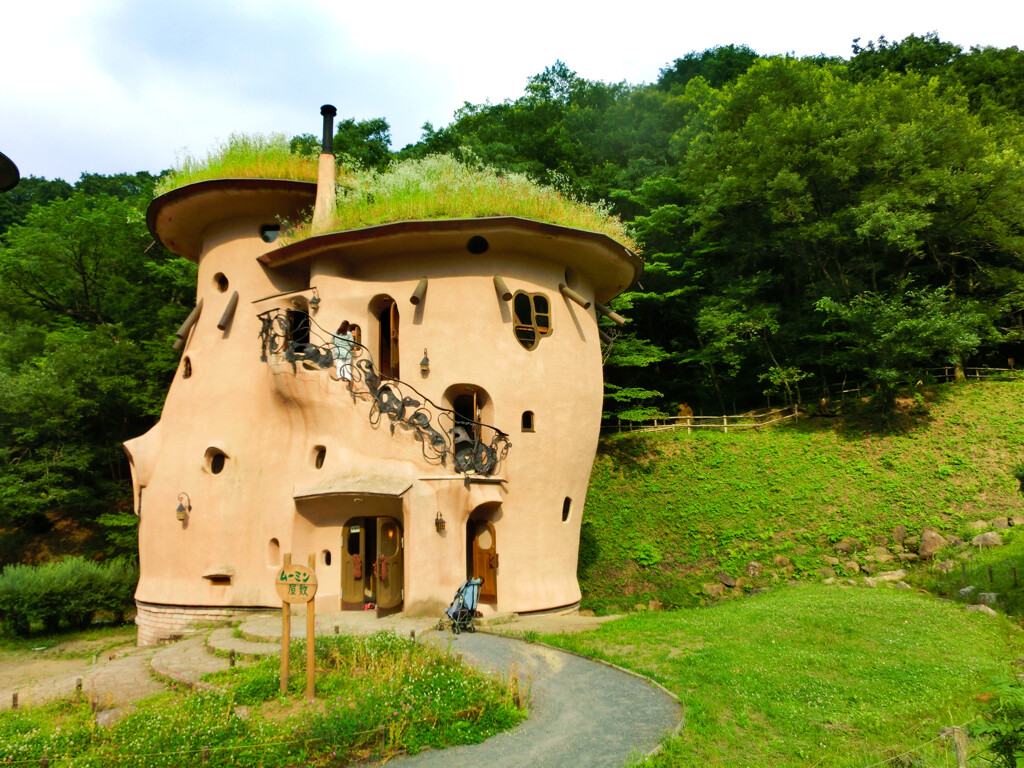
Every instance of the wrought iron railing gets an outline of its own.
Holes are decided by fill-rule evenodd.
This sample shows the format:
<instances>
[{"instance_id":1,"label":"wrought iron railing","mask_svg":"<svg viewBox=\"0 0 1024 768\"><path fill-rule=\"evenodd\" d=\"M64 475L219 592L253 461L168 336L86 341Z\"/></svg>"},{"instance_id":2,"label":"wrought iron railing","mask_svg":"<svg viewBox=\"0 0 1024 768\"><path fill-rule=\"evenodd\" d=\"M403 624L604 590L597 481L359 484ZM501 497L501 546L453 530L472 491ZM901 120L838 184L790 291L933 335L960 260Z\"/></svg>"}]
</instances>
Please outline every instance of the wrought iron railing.
<instances>
[{"instance_id":1,"label":"wrought iron railing","mask_svg":"<svg viewBox=\"0 0 1024 768\"><path fill-rule=\"evenodd\" d=\"M458 473L490 476L495 472L511 447L508 435L496 427L466 418L455 411L438 405L407 383L384 375L376 368L369 350L359 342L346 340L342 344L352 352L345 369L348 376L347 387L354 401L371 399L369 422L377 428L386 416L392 435L397 427L410 430L421 443L423 455L428 461L446 466L450 458L453 467ZM260 333L262 361L283 360L291 364L294 371L299 363L309 369L329 370L335 363L335 338L304 314L298 315L308 326L304 328L293 328L293 316L287 310L276 308L259 314L262 324Z\"/></svg>"}]
</instances>

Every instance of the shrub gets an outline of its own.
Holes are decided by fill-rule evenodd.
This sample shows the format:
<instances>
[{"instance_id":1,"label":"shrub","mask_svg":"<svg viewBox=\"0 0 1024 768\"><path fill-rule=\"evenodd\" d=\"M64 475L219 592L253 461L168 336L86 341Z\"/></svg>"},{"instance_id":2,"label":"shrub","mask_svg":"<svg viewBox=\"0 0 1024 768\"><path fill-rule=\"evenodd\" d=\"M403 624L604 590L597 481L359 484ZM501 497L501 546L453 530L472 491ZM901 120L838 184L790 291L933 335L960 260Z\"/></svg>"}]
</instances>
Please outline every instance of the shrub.
<instances>
[{"instance_id":1,"label":"shrub","mask_svg":"<svg viewBox=\"0 0 1024 768\"><path fill-rule=\"evenodd\" d=\"M5 567L0 575L0 617L7 632L23 636L29 633L33 623L41 624L46 633L57 632L63 623L70 628L81 628L89 625L98 611L109 611L116 620L121 620L131 600L139 572L134 561L120 558L101 565L81 557L73 557L36 566L18 564Z\"/></svg>"}]
</instances>

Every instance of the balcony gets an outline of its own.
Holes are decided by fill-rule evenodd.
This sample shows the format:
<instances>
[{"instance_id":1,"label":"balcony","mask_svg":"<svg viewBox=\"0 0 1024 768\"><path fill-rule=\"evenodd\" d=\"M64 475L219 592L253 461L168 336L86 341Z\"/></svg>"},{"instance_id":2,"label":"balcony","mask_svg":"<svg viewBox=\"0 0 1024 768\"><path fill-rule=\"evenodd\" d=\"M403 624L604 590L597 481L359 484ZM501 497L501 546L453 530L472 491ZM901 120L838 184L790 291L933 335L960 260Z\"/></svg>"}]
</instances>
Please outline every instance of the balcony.
<instances>
[{"instance_id":1,"label":"balcony","mask_svg":"<svg viewBox=\"0 0 1024 768\"><path fill-rule=\"evenodd\" d=\"M367 348L357 341L345 341L352 353L346 371L349 377L347 387L354 403L370 402L368 420L375 429L386 421L393 436L397 428L411 432L420 443L424 458L430 463L448 466L467 477L493 475L512 447L508 435L497 428L468 418L451 409L436 404L409 384L381 373ZM335 366L334 335L322 328L305 312L275 308L260 314L261 360L265 362L288 362L295 371L300 364L308 370L330 371Z\"/></svg>"}]
</instances>

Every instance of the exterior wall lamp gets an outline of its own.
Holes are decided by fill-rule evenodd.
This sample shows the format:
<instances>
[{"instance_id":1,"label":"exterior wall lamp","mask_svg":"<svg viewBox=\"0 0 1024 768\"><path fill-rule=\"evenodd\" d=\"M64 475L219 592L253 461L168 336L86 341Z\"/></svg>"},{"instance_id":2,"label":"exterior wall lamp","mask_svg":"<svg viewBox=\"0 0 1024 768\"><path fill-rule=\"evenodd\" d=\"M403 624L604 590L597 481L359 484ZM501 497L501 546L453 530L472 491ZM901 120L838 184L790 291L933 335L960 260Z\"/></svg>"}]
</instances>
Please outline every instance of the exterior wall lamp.
<instances>
[{"instance_id":1,"label":"exterior wall lamp","mask_svg":"<svg viewBox=\"0 0 1024 768\"><path fill-rule=\"evenodd\" d=\"M427 350L425 347L424 351L424 355L420 363L420 372L423 377L428 377L430 370L430 362L427 354Z\"/></svg>"},{"instance_id":2,"label":"exterior wall lamp","mask_svg":"<svg viewBox=\"0 0 1024 768\"><path fill-rule=\"evenodd\" d=\"M440 510L437 513L435 520L435 526L438 533L443 533L446 527L446 522L443 517Z\"/></svg>"},{"instance_id":3,"label":"exterior wall lamp","mask_svg":"<svg viewBox=\"0 0 1024 768\"><path fill-rule=\"evenodd\" d=\"M318 310L321 300L316 287L312 287L312 296L309 301L309 307L311 313L315 314Z\"/></svg>"},{"instance_id":4,"label":"exterior wall lamp","mask_svg":"<svg viewBox=\"0 0 1024 768\"><path fill-rule=\"evenodd\" d=\"M186 519L187 514L191 512L192 508L188 494L184 492L178 494L178 498L179 504L176 511L177 520L182 521Z\"/></svg>"}]
</instances>

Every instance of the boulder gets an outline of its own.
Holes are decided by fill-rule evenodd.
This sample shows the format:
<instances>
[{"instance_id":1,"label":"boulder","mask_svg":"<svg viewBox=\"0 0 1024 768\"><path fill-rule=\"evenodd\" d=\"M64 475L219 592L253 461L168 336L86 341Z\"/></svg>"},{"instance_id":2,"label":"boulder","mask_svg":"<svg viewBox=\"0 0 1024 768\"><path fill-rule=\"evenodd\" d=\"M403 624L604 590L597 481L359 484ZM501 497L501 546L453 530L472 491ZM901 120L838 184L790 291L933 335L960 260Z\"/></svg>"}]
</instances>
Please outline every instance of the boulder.
<instances>
[{"instance_id":1,"label":"boulder","mask_svg":"<svg viewBox=\"0 0 1024 768\"><path fill-rule=\"evenodd\" d=\"M913 536L909 536L904 539L903 544L907 551L914 552L918 552L919 544L920 540L919 537Z\"/></svg>"},{"instance_id":2,"label":"boulder","mask_svg":"<svg viewBox=\"0 0 1024 768\"><path fill-rule=\"evenodd\" d=\"M902 544L906 538L907 532L905 525L899 524L891 531L891 535L894 540Z\"/></svg>"},{"instance_id":3,"label":"boulder","mask_svg":"<svg viewBox=\"0 0 1024 768\"><path fill-rule=\"evenodd\" d=\"M718 581L725 586L731 588L736 586L736 579L724 571L719 571L715 576Z\"/></svg>"},{"instance_id":4,"label":"boulder","mask_svg":"<svg viewBox=\"0 0 1024 768\"><path fill-rule=\"evenodd\" d=\"M830 565L839 565L841 561L839 558L831 556L823 556L823 560Z\"/></svg>"},{"instance_id":5,"label":"boulder","mask_svg":"<svg viewBox=\"0 0 1024 768\"><path fill-rule=\"evenodd\" d=\"M861 580L861 586L868 588L875 588L879 582L874 578L866 577Z\"/></svg>"},{"instance_id":6,"label":"boulder","mask_svg":"<svg viewBox=\"0 0 1024 768\"><path fill-rule=\"evenodd\" d=\"M918 553L922 559L930 559L939 550L947 545L946 539L936 532L930 529L925 529L922 533Z\"/></svg>"},{"instance_id":7,"label":"boulder","mask_svg":"<svg viewBox=\"0 0 1024 768\"><path fill-rule=\"evenodd\" d=\"M882 563L891 562L894 558L887 548L882 546L875 546L869 550L877 562Z\"/></svg>"},{"instance_id":8,"label":"boulder","mask_svg":"<svg viewBox=\"0 0 1024 768\"><path fill-rule=\"evenodd\" d=\"M884 535L880 534L873 537L872 541L874 545L880 546L884 547L888 542L888 537Z\"/></svg>"},{"instance_id":9,"label":"boulder","mask_svg":"<svg viewBox=\"0 0 1024 768\"><path fill-rule=\"evenodd\" d=\"M857 543L849 537L845 537L839 542L834 545L834 550L846 554L856 551L857 547Z\"/></svg>"},{"instance_id":10,"label":"boulder","mask_svg":"<svg viewBox=\"0 0 1024 768\"><path fill-rule=\"evenodd\" d=\"M916 562L919 558L918 554L912 553L900 553L898 557L901 563Z\"/></svg>"},{"instance_id":11,"label":"boulder","mask_svg":"<svg viewBox=\"0 0 1024 768\"><path fill-rule=\"evenodd\" d=\"M760 576L763 571L763 566L760 562L752 561L747 564L745 569L747 574L751 578L756 578Z\"/></svg>"},{"instance_id":12,"label":"boulder","mask_svg":"<svg viewBox=\"0 0 1024 768\"><path fill-rule=\"evenodd\" d=\"M834 579L835 575L835 571L830 567L823 567L816 570L823 578L828 579Z\"/></svg>"},{"instance_id":13,"label":"boulder","mask_svg":"<svg viewBox=\"0 0 1024 768\"><path fill-rule=\"evenodd\" d=\"M665 607L663 603L657 598L652 598L648 603L647 607L648 611L656 612L657 611L663 611Z\"/></svg>"},{"instance_id":14,"label":"boulder","mask_svg":"<svg viewBox=\"0 0 1024 768\"><path fill-rule=\"evenodd\" d=\"M774 559L774 563L776 567L783 568L787 566L791 565L791 561L788 557L781 555L777 555Z\"/></svg>"},{"instance_id":15,"label":"boulder","mask_svg":"<svg viewBox=\"0 0 1024 768\"><path fill-rule=\"evenodd\" d=\"M829 577L831 578L826 578L823 580L823 584L830 585L832 585L836 583L836 579L833 577Z\"/></svg>"},{"instance_id":16,"label":"boulder","mask_svg":"<svg viewBox=\"0 0 1024 768\"><path fill-rule=\"evenodd\" d=\"M847 561L843 563L843 568L847 573L851 573L855 574L860 572L860 566L855 562L851 561Z\"/></svg>"},{"instance_id":17,"label":"boulder","mask_svg":"<svg viewBox=\"0 0 1024 768\"><path fill-rule=\"evenodd\" d=\"M978 594L978 599L981 604L989 605L993 605L997 603L999 597L998 593L990 592L983 592Z\"/></svg>"},{"instance_id":18,"label":"boulder","mask_svg":"<svg viewBox=\"0 0 1024 768\"><path fill-rule=\"evenodd\" d=\"M860 566L862 571L870 574L874 574L878 569L878 565L873 562L865 562Z\"/></svg>"},{"instance_id":19,"label":"boulder","mask_svg":"<svg viewBox=\"0 0 1024 768\"><path fill-rule=\"evenodd\" d=\"M1012 526L1024 525L1024 516L1017 515L1010 517L1010 522Z\"/></svg>"},{"instance_id":20,"label":"boulder","mask_svg":"<svg viewBox=\"0 0 1024 768\"><path fill-rule=\"evenodd\" d=\"M876 577L880 580L893 582L901 580L906 577L906 571L902 569L897 570L887 571L878 573Z\"/></svg>"},{"instance_id":21,"label":"boulder","mask_svg":"<svg viewBox=\"0 0 1024 768\"><path fill-rule=\"evenodd\" d=\"M967 605L963 608L968 611L979 612L984 613L991 616L996 616L998 613L988 606L979 604L977 605Z\"/></svg>"},{"instance_id":22,"label":"boulder","mask_svg":"<svg viewBox=\"0 0 1024 768\"><path fill-rule=\"evenodd\" d=\"M957 547L965 546L966 543L963 539L956 535L949 535L946 537L949 545Z\"/></svg>"},{"instance_id":23,"label":"boulder","mask_svg":"<svg viewBox=\"0 0 1024 768\"><path fill-rule=\"evenodd\" d=\"M982 520L975 520L967 523L966 527L972 530L977 530L979 531L984 530L990 527L989 522Z\"/></svg>"},{"instance_id":24,"label":"boulder","mask_svg":"<svg viewBox=\"0 0 1024 768\"><path fill-rule=\"evenodd\" d=\"M972 584L963 588L958 591L958 597L961 599L968 600L972 599L974 593L977 589Z\"/></svg>"},{"instance_id":25,"label":"boulder","mask_svg":"<svg viewBox=\"0 0 1024 768\"><path fill-rule=\"evenodd\" d=\"M971 541L972 546L983 547L991 547L1002 546L1003 542L999 534L993 531L980 534L974 537Z\"/></svg>"},{"instance_id":26,"label":"boulder","mask_svg":"<svg viewBox=\"0 0 1024 768\"><path fill-rule=\"evenodd\" d=\"M1010 526L1010 520L1006 517L996 517L989 521L991 526L999 530L1007 530Z\"/></svg>"},{"instance_id":27,"label":"boulder","mask_svg":"<svg viewBox=\"0 0 1024 768\"><path fill-rule=\"evenodd\" d=\"M894 584L894 589L905 590L911 590L912 588L910 585L903 581L899 581Z\"/></svg>"},{"instance_id":28,"label":"boulder","mask_svg":"<svg viewBox=\"0 0 1024 768\"><path fill-rule=\"evenodd\" d=\"M726 588L723 584L716 582L702 584L702 590L704 594L710 597L720 597L725 593Z\"/></svg>"}]
</instances>

